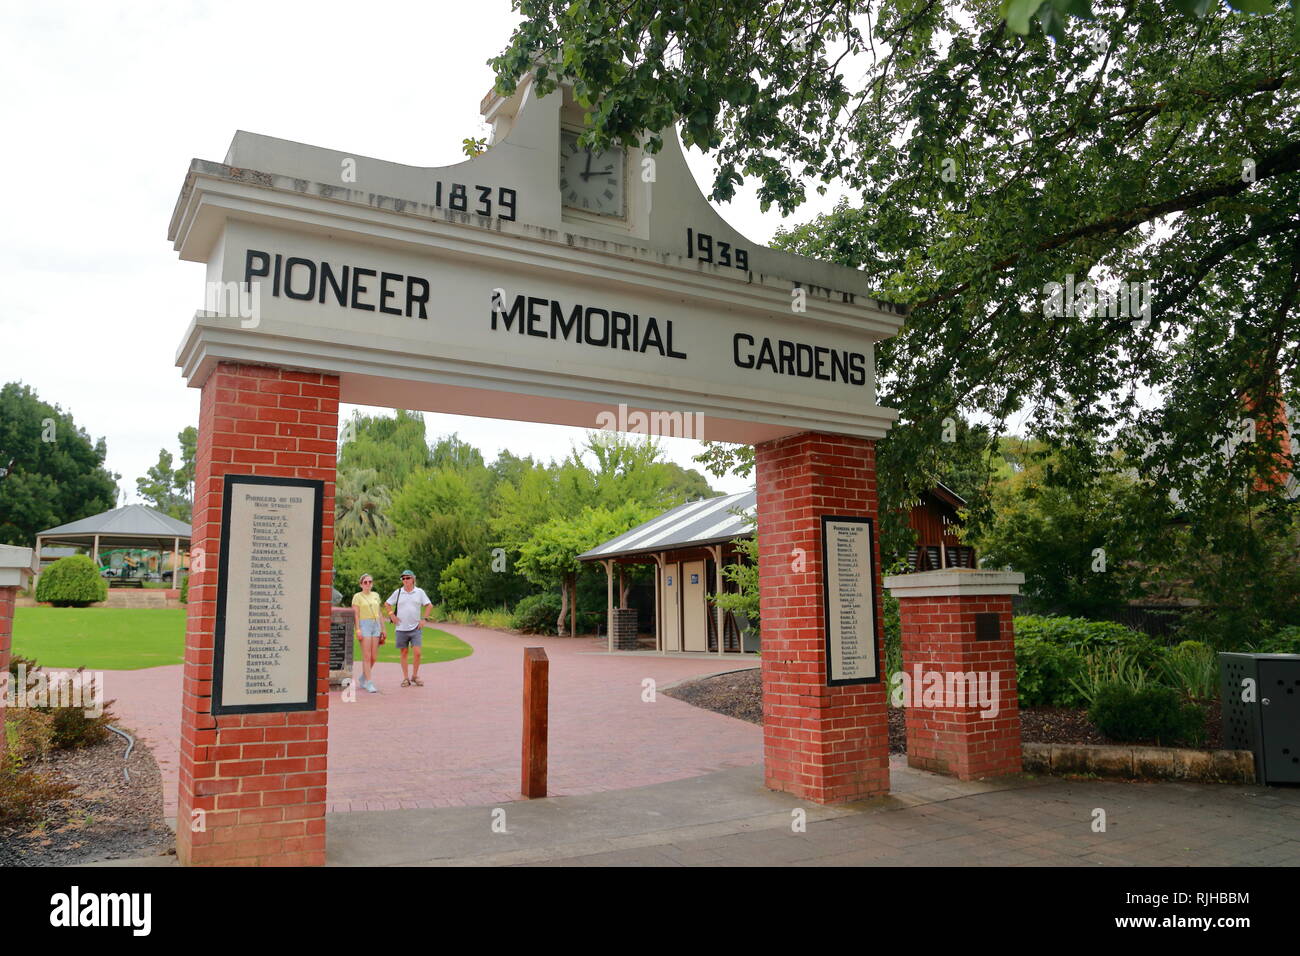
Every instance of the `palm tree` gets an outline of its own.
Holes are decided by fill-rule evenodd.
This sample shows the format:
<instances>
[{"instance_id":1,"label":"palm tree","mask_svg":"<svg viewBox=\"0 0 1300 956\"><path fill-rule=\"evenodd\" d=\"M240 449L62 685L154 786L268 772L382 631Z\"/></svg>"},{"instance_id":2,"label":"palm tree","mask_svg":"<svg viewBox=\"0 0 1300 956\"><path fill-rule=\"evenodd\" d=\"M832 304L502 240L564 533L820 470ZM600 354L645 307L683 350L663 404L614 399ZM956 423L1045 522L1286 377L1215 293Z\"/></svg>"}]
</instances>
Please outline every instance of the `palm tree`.
<instances>
[{"instance_id":1,"label":"palm tree","mask_svg":"<svg viewBox=\"0 0 1300 956\"><path fill-rule=\"evenodd\" d=\"M392 526L386 515L391 503L388 490L379 484L377 471L371 469L339 471L336 483L336 517L335 528L336 544L341 547L353 545L368 536L391 533Z\"/></svg>"}]
</instances>

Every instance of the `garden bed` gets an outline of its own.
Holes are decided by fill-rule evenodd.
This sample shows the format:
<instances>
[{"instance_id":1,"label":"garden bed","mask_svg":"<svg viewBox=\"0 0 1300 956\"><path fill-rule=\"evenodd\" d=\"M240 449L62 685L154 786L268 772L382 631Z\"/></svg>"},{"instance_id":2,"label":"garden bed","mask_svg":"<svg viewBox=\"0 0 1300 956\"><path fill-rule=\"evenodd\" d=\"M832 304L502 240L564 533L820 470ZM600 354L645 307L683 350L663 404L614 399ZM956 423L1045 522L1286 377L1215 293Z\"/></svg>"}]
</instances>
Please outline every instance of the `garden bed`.
<instances>
[{"instance_id":1,"label":"garden bed","mask_svg":"<svg viewBox=\"0 0 1300 956\"><path fill-rule=\"evenodd\" d=\"M137 737L129 761L123 759L128 743L114 734L108 741L71 750L55 750L30 768L77 786L75 792L44 805L37 822L19 826L0 826L0 866L58 866L174 853L174 836L163 817L162 776L150 751ZM122 772L125 767L129 772L129 782Z\"/></svg>"},{"instance_id":2,"label":"garden bed","mask_svg":"<svg viewBox=\"0 0 1300 956\"><path fill-rule=\"evenodd\" d=\"M683 683L663 693L669 696L702 708L757 724L762 722L760 670L756 668ZM1085 709L1025 708L1021 711L1021 739L1025 742L1041 743L1105 745L1111 743L1090 723ZM906 754L905 712L892 706L889 711L890 754ZM1205 748L1213 750L1222 747L1219 709L1216 702L1207 708ZM1155 744L1154 740L1137 743Z\"/></svg>"}]
</instances>

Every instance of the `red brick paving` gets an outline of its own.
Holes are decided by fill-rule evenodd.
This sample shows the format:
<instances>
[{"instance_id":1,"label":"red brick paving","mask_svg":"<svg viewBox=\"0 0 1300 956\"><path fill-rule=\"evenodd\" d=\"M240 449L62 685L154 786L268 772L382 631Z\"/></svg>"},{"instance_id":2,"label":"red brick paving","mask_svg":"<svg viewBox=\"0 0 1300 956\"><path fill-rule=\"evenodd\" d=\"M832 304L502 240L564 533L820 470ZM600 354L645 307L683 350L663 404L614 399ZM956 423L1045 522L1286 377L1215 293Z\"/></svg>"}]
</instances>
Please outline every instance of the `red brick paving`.
<instances>
[{"instance_id":1,"label":"red brick paving","mask_svg":"<svg viewBox=\"0 0 1300 956\"><path fill-rule=\"evenodd\" d=\"M549 795L581 794L643 786L762 762L762 733L760 727L706 711L659 694L654 703L642 702L642 680L651 677L660 688L680 679L737 667L736 659L702 655L699 659L611 656L593 653L600 645L588 639L523 637L475 627L441 624L475 648L469 658L421 667L425 687L401 688L398 664L379 664L376 669L377 696L358 691L356 703L343 703L336 689L330 702L327 811L482 805L519 799L522 661L524 646L544 646L551 661ZM106 690L121 724L146 740L163 771L165 813L175 815L181 690L181 666L106 673Z\"/></svg>"}]
</instances>

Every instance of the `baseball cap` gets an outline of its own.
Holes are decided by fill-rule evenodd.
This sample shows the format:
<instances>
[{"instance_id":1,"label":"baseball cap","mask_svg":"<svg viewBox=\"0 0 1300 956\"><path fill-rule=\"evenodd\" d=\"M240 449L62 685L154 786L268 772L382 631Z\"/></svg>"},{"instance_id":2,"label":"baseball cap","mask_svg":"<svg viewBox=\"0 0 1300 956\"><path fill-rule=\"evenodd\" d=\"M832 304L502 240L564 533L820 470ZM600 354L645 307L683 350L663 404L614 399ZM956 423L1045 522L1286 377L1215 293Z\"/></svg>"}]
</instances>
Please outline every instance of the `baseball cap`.
<instances>
[{"instance_id":1,"label":"baseball cap","mask_svg":"<svg viewBox=\"0 0 1300 956\"><path fill-rule=\"evenodd\" d=\"M413 577L415 576L413 571L408 569L403 571L401 575L403 578L408 576Z\"/></svg>"}]
</instances>

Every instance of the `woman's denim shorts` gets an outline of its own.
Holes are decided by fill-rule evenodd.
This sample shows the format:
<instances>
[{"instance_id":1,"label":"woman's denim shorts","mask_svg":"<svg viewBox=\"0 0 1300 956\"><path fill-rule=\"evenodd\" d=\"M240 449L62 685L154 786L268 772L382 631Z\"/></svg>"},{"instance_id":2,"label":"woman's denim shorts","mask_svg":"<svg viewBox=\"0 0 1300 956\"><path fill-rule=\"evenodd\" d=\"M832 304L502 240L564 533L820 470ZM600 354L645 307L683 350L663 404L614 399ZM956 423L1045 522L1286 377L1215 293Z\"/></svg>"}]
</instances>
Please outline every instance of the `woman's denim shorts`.
<instances>
[{"instance_id":1,"label":"woman's denim shorts","mask_svg":"<svg viewBox=\"0 0 1300 956\"><path fill-rule=\"evenodd\" d=\"M360 632L362 637L371 638L376 638L380 636L382 631L382 626L381 622L375 619L364 619L360 621Z\"/></svg>"}]
</instances>

